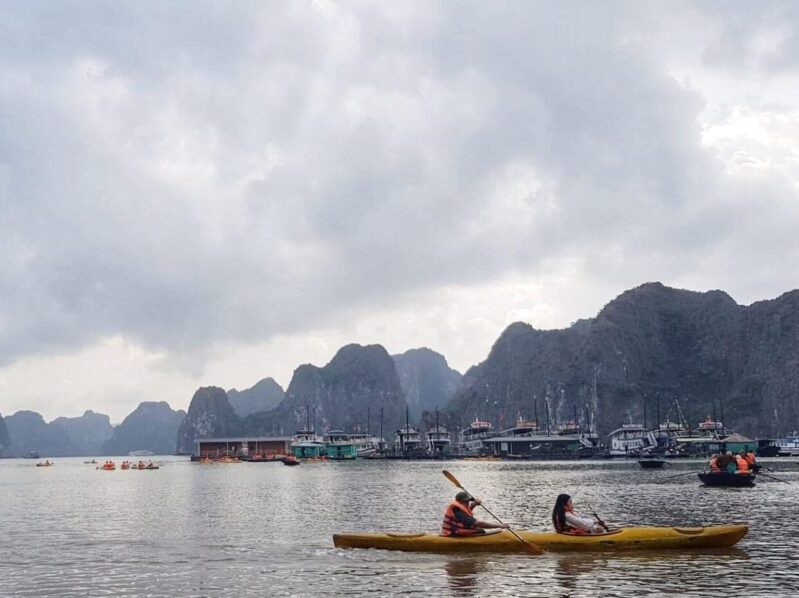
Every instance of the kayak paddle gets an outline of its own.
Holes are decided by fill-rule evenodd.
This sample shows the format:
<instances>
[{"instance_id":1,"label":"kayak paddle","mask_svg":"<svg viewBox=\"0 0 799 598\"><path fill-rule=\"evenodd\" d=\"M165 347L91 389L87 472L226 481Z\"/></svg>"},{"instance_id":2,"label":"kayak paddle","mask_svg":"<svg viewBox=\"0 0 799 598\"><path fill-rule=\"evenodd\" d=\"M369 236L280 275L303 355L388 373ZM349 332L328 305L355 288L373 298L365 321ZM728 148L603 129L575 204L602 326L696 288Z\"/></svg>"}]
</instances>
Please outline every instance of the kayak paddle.
<instances>
[{"instance_id":1,"label":"kayak paddle","mask_svg":"<svg viewBox=\"0 0 799 598\"><path fill-rule=\"evenodd\" d=\"M546 551L541 547L533 543L526 540L513 530L509 528L507 529L521 542L526 546L529 552L538 555L542 554ZM470 492L464 488L455 476L447 470L442 470L442 472L446 478L458 488L468 493L472 499L474 497ZM495 519L501 524L505 524L486 507L481 503L480 505Z\"/></svg>"}]
</instances>

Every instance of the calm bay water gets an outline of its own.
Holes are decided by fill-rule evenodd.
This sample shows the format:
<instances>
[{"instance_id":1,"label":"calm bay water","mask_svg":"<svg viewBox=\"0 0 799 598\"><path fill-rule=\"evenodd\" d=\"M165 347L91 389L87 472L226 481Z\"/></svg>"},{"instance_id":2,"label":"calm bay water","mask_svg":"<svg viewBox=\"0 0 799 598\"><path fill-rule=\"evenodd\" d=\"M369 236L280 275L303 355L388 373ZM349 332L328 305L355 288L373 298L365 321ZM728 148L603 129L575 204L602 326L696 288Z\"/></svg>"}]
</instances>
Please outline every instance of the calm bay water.
<instances>
[{"instance_id":1,"label":"calm bay water","mask_svg":"<svg viewBox=\"0 0 799 598\"><path fill-rule=\"evenodd\" d=\"M307 463L292 468L277 464L199 464L167 456L158 471L100 471L78 459L57 459L54 468L37 468L31 460L0 460L0 596L62 597L127 596L201 597L395 595L611 597L674 596L799 596L799 572L794 564L799 547L799 463L793 460L765 461L787 484L760 477L753 489L703 488L695 476L666 477L703 468L701 462L675 461L662 471L641 471L635 462L424 462L374 461ZM438 530L444 508L456 490L440 473L448 468L500 518L536 529L548 529L552 504L558 492L572 493L578 509L589 501L610 525L695 525L746 521L751 532L733 549L623 553L457 556L332 548L332 534L337 531Z\"/></svg>"}]
</instances>

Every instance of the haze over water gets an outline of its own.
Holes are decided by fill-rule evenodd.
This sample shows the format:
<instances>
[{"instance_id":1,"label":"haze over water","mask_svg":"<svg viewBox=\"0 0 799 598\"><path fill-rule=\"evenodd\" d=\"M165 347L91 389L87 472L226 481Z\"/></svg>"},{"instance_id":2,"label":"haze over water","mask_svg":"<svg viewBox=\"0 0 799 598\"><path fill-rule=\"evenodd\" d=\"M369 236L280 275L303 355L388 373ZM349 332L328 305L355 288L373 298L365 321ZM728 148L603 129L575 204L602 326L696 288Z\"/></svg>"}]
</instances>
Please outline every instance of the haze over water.
<instances>
[{"instance_id":1,"label":"haze over water","mask_svg":"<svg viewBox=\"0 0 799 598\"><path fill-rule=\"evenodd\" d=\"M765 462L790 485L760 477L753 489L703 488L693 474L666 480L667 476L700 469L704 462L674 461L662 471L642 471L635 462L350 462L308 463L292 468L277 464L202 465L167 456L158 471L98 471L81 458L56 460L54 468L37 468L32 460L0 460L0 596L62 597L111 596L213 597L220 596L374 596L424 593L431 596L709 596L796 596L799 592L799 573L795 568L799 530L795 509L799 501L799 463L790 459ZM335 550L331 534L342 531L438 530L444 508L456 490L440 473L446 467L503 519L537 529L549 529L550 510L558 492L572 493L578 510L590 502L610 525L696 525L745 521L751 532L733 549L621 553L459 556L367 550Z\"/></svg>"}]
</instances>

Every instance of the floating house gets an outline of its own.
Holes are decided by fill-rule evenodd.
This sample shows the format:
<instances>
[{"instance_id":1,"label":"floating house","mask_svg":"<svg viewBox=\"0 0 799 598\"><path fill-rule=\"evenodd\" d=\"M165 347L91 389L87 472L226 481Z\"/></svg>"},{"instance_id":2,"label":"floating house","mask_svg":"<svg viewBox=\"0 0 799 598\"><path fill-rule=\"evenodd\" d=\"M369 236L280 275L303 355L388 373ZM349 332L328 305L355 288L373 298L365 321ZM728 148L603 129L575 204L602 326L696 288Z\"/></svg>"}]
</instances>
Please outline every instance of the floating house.
<instances>
[{"instance_id":1,"label":"floating house","mask_svg":"<svg viewBox=\"0 0 799 598\"><path fill-rule=\"evenodd\" d=\"M271 457L289 454L291 439L287 437L229 437L227 438L200 438L195 440L195 449L192 456L192 460L208 459L237 458L254 461L267 460Z\"/></svg>"}]
</instances>

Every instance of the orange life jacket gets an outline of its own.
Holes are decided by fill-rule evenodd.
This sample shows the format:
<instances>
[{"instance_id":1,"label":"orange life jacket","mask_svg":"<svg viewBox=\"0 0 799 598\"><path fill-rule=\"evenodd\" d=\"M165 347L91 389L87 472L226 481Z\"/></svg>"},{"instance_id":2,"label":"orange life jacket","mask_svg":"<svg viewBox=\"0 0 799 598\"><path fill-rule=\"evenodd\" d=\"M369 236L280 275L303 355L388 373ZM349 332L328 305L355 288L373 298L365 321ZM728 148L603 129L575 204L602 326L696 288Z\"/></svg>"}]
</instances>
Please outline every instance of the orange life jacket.
<instances>
[{"instance_id":1,"label":"orange life jacket","mask_svg":"<svg viewBox=\"0 0 799 598\"><path fill-rule=\"evenodd\" d=\"M754 454L750 451L744 457L747 462L750 466L754 465L756 461L756 458Z\"/></svg>"},{"instance_id":2,"label":"orange life jacket","mask_svg":"<svg viewBox=\"0 0 799 598\"><path fill-rule=\"evenodd\" d=\"M455 513L455 509L459 510L473 518L472 510L466 505L457 501L453 501L448 506L445 512L440 536L472 536L478 533L476 529L467 527L456 518Z\"/></svg>"},{"instance_id":3,"label":"orange life jacket","mask_svg":"<svg viewBox=\"0 0 799 598\"><path fill-rule=\"evenodd\" d=\"M710 467L711 471L716 472L720 472L720 468L718 464L718 459L719 458L715 457L710 460Z\"/></svg>"},{"instance_id":4,"label":"orange life jacket","mask_svg":"<svg viewBox=\"0 0 799 598\"><path fill-rule=\"evenodd\" d=\"M737 472L739 474L749 474L749 465L745 459L739 455L736 455L736 463L738 467Z\"/></svg>"}]
</instances>

